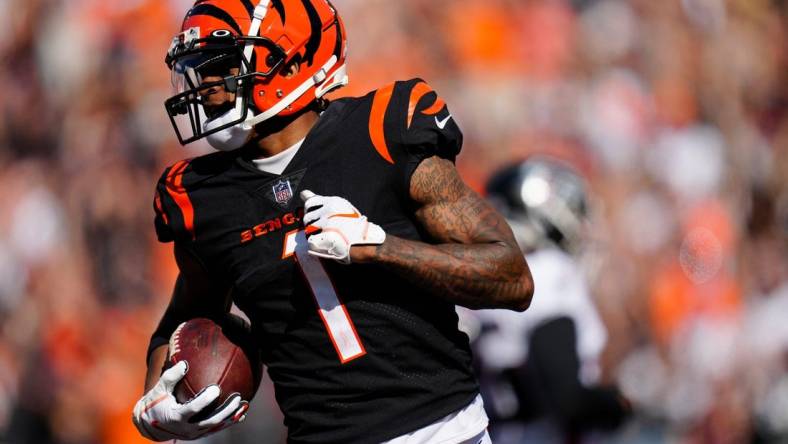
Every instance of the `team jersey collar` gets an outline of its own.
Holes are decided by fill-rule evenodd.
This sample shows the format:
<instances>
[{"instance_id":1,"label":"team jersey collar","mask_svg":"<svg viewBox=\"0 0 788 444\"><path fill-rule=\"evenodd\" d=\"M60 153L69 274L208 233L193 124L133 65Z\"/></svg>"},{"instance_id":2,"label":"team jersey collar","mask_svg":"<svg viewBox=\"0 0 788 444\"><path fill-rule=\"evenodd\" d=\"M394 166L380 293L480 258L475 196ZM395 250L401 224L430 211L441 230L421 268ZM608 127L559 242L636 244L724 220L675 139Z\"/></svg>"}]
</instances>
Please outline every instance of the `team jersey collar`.
<instances>
[{"instance_id":1,"label":"team jersey collar","mask_svg":"<svg viewBox=\"0 0 788 444\"><path fill-rule=\"evenodd\" d=\"M285 176L294 171L306 168L309 157L309 153L314 149L314 140L317 139L319 134L324 131L333 120L332 103L324 112L320 113L318 119L302 141L301 145L293 158L284 170L278 175L262 171L254 164L253 160L259 157L257 147L251 142L237 151L238 155L236 159L237 163L244 169L255 173L256 174L271 177Z\"/></svg>"}]
</instances>

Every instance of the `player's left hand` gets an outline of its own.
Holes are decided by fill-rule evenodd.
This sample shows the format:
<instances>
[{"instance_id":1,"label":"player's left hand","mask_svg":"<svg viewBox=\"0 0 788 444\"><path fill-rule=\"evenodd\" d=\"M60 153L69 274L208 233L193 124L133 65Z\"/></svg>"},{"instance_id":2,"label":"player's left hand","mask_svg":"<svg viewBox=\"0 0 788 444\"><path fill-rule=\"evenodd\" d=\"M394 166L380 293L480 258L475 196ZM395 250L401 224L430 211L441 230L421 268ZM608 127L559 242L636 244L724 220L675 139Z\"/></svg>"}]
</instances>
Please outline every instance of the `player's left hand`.
<instances>
[{"instance_id":1,"label":"player's left hand","mask_svg":"<svg viewBox=\"0 0 788 444\"><path fill-rule=\"evenodd\" d=\"M193 421L191 419L220 396L219 386L212 385L202 390L192 399L180 405L173 394L174 387L184 377L188 370L187 362L181 361L163 372L158 382L135 405L132 418L135 426L144 437L157 442L175 439L192 440L211 434L244 420L248 406L248 402L241 400L237 394L231 396L209 417L200 421Z\"/></svg>"},{"instance_id":2,"label":"player's left hand","mask_svg":"<svg viewBox=\"0 0 788 444\"><path fill-rule=\"evenodd\" d=\"M333 259L345 264L351 263L351 247L355 245L378 245L384 243L386 235L382 228L371 222L364 216L346 199L336 196L324 196L318 195L308 190L304 190L299 194L305 205L304 222L308 239L309 254L324 258Z\"/></svg>"}]
</instances>

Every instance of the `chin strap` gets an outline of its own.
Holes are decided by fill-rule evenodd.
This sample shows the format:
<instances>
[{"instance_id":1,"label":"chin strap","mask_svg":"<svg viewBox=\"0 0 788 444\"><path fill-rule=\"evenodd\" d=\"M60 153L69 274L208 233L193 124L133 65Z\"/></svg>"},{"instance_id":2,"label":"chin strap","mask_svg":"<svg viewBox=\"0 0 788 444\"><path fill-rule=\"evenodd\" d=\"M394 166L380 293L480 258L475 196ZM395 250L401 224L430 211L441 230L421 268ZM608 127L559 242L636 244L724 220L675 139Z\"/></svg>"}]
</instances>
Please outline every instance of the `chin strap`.
<instances>
[{"instance_id":1,"label":"chin strap","mask_svg":"<svg viewBox=\"0 0 788 444\"><path fill-rule=\"evenodd\" d=\"M259 33L260 27L267 13L270 0L260 0L259 2L253 11L252 20L247 33L248 36L257 36ZM250 61L254 50L254 41L249 41L244 45L243 54L245 60ZM240 94L237 94L235 101L235 109L236 115L241 116L244 111L244 101ZM246 64L242 63L240 68L242 74L248 73ZM240 125L244 125L246 123L241 121ZM248 128L244 128L243 129L248 130Z\"/></svg>"},{"instance_id":2,"label":"chin strap","mask_svg":"<svg viewBox=\"0 0 788 444\"><path fill-rule=\"evenodd\" d=\"M334 54L321 68L317 73L312 76L269 109L255 116L246 119L243 124L250 128L257 124L266 120L276 115L294 102L308 90L326 79L326 73L337 63L337 58Z\"/></svg>"},{"instance_id":3,"label":"chin strap","mask_svg":"<svg viewBox=\"0 0 788 444\"><path fill-rule=\"evenodd\" d=\"M270 0L260 0L253 12L253 18L247 33L250 36L258 36L261 24L267 13ZM245 60L250 61L254 50L254 42L250 41L244 45L243 53ZM244 113L243 112L244 101L240 95L236 95L235 108L239 116ZM241 63L241 74L245 74L247 72L245 63Z\"/></svg>"},{"instance_id":4,"label":"chin strap","mask_svg":"<svg viewBox=\"0 0 788 444\"><path fill-rule=\"evenodd\" d=\"M267 13L270 0L260 0L253 12L253 17L247 33L248 36L258 36L260 27ZM209 135L209 143L217 149L224 150L225 148L219 146L231 138L232 128L248 131L251 127L246 128L245 121L214 134L214 140L211 139L212 135ZM241 94L236 94L234 109L223 115L234 115L233 119L240 118L244 113L245 102ZM249 41L244 45L243 54L245 60L250 61L254 50L254 41ZM224 124L225 120L214 118L205 120L204 125L217 127ZM247 67L245 63L241 63L240 70L242 75L247 73ZM216 138L222 133L227 135L223 138ZM233 149L238 147L231 147Z\"/></svg>"},{"instance_id":5,"label":"chin strap","mask_svg":"<svg viewBox=\"0 0 788 444\"><path fill-rule=\"evenodd\" d=\"M325 82L316 87L315 95L318 98L335 89L347 85L348 83L347 69L346 64L341 64L335 71Z\"/></svg>"},{"instance_id":6,"label":"chin strap","mask_svg":"<svg viewBox=\"0 0 788 444\"><path fill-rule=\"evenodd\" d=\"M268 7L270 0L260 0L253 12L253 17L247 35L255 37L258 35L261 24L267 13ZM251 60L252 54L254 47L254 43L251 41L244 46L244 56L246 60Z\"/></svg>"}]
</instances>

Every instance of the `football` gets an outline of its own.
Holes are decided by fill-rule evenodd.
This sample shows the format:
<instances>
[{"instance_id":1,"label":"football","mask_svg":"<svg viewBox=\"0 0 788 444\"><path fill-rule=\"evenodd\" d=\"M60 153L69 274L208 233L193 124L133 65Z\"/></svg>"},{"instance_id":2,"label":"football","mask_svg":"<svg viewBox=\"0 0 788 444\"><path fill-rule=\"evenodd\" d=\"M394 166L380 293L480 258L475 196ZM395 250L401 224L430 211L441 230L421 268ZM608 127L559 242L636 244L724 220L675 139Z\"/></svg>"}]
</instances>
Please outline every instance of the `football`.
<instances>
[{"instance_id":1,"label":"football","mask_svg":"<svg viewBox=\"0 0 788 444\"><path fill-rule=\"evenodd\" d=\"M234 393L238 392L243 400L250 401L256 392L260 383L262 372L262 366L258 354L247 329L235 322L222 322L222 326L207 318L195 318L181 324L170 338L167 366L171 366L182 360L187 361L188 370L185 376L175 387L174 393L178 403L186 403L204 388L213 384L218 385L221 391L219 398L198 415L205 417Z\"/></svg>"}]
</instances>

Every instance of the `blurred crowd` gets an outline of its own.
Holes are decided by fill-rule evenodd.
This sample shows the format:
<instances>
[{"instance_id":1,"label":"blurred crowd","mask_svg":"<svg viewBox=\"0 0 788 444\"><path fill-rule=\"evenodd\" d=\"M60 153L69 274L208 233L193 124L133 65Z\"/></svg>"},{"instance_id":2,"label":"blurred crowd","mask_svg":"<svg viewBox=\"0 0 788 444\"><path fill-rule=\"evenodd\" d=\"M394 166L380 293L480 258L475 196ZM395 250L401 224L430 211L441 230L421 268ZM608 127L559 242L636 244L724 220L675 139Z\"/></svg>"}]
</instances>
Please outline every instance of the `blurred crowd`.
<instances>
[{"instance_id":1,"label":"blurred crowd","mask_svg":"<svg viewBox=\"0 0 788 444\"><path fill-rule=\"evenodd\" d=\"M477 191L497 168L539 152L570 161L585 174L592 191L593 228L582 258L609 336L602 377L618 383L635 408L635 416L617 433L621 443L743 443L788 441L788 0L332 0L347 24L350 85L336 95L359 95L396 79L423 77L443 96L467 137L457 168ZM0 333L0 443L144 443L131 424L131 408L142 392L147 340L168 300L176 272L170 245L157 244L154 235L152 201L155 182L165 165L209 151L204 144L178 146L162 104L171 91L163 55L191 0L0 0ZM281 418L268 385L263 387L245 424L205 442L282 442Z\"/></svg>"}]
</instances>

